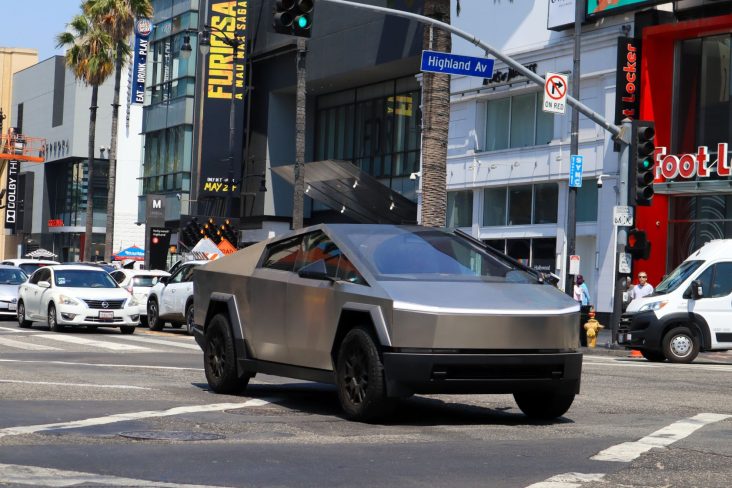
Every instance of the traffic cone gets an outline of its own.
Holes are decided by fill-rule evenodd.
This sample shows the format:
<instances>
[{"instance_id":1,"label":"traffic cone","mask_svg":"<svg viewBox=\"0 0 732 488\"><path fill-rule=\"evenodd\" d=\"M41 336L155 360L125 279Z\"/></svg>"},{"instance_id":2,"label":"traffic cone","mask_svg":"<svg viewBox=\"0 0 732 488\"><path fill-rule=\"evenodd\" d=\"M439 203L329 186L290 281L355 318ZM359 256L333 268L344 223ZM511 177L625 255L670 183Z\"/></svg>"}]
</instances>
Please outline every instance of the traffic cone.
<instances>
[{"instance_id":1,"label":"traffic cone","mask_svg":"<svg viewBox=\"0 0 732 488\"><path fill-rule=\"evenodd\" d=\"M635 358L642 358L643 356L639 350L633 349L630 352L630 356L628 357Z\"/></svg>"}]
</instances>

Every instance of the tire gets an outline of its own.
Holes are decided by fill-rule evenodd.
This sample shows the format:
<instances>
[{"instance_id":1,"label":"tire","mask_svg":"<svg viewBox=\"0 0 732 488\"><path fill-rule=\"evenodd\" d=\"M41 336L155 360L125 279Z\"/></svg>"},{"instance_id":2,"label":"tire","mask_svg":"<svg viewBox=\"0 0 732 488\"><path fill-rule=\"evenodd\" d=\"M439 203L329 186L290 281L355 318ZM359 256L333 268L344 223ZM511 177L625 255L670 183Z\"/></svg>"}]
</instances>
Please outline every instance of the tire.
<instances>
[{"instance_id":1,"label":"tire","mask_svg":"<svg viewBox=\"0 0 732 488\"><path fill-rule=\"evenodd\" d=\"M164 326L164 322L159 318L159 307L158 303L156 299L149 299L147 305L147 320L149 329L154 331L158 331L162 330Z\"/></svg>"},{"instance_id":2,"label":"tire","mask_svg":"<svg viewBox=\"0 0 732 488\"><path fill-rule=\"evenodd\" d=\"M562 416L568 411L572 404L575 396L575 393L561 393L554 391L541 391L537 392L528 392L514 393L514 398L521 411L527 416L533 419L542 420L552 420Z\"/></svg>"},{"instance_id":3,"label":"tire","mask_svg":"<svg viewBox=\"0 0 732 488\"><path fill-rule=\"evenodd\" d=\"M120 330L121 334L125 335L129 335L134 334L136 327L137 326L120 326Z\"/></svg>"},{"instance_id":4,"label":"tire","mask_svg":"<svg viewBox=\"0 0 732 488\"><path fill-rule=\"evenodd\" d=\"M690 363L696 358L700 350L699 340L688 327L683 326L672 329L663 336L662 346L663 354L671 363Z\"/></svg>"},{"instance_id":5,"label":"tire","mask_svg":"<svg viewBox=\"0 0 732 488\"><path fill-rule=\"evenodd\" d=\"M205 335L204 364L205 376L210 387L215 393L228 394L238 393L244 390L248 383L250 376L246 375L240 378L237 372L237 360L234 341L228 319L224 314L217 314L211 320L206 329Z\"/></svg>"},{"instance_id":6,"label":"tire","mask_svg":"<svg viewBox=\"0 0 732 488\"><path fill-rule=\"evenodd\" d=\"M148 326L148 319L146 315L140 315L140 322L141 326L146 327Z\"/></svg>"},{"instance_id":7,"label":"tire","mask_svg":"<svg viewBox=\"0 0 732 488\"><path fill-rule=\"evenodd\" d=\"M26 319L25 313L25 309L23 301L18 301L17 308L18 327L23 328L29 328L32 326L32 322Z\"/></svg>"},{"instance_id":8,"label":"tire","mask_svg":"<svg viewBox=\"0 0 732 488\"><path fill-rule=\"evenodd\" d=\"M57 319L57 314L55 306L52 302L48 309L48 315L47 320L50 331L57 332L62 332L65 326L58 324Z\"/></svg>"},{"instance_id":9,"label":"tire","mask_svg":"<svg viewBox=\"0 0 732 488\"><path fill-rule=\"evenodd\" d=\"M647 361L652 362L663 362L666 360L666 356L661 352L645 350L640 350L642 355Z\"/></svg>"},{"instance_id":10,"label":"tire","mask_svg":"<svg viewBox=\"0 0 732 488\"><path fill-rule=\"evenodd\" d=\"M176 329L180 329L183 325L183 323L177 322L172 322L171 325L172 328Z\"/></svg>"},{"instance_id":11,"label":"tire","mask_svg":"<svg viewBox=\"0 0 732 488\"><path fill-rule=\"evenodd\" d=\"M186 331L187 335L192 335L193 333L194 313L194 309L192 301L186 308L186 314L185 312L186 321L185 326L186 324Z\"/></svg>"},{"instance_id":12,"label":"tire","mask_svg":"<svg viewBox=\"0 0 732 488\"><path fill-rule=\"evenodd\" d=\"M347 417L352 420L361 421L372 421L385 416L393 410L394 401L386 397L386 392L383 366L378 349L371 335L366 329L359 327L353 329L347 333L338 349L336 365L336 381L337 391L341 406Z\"/></svg>"}]
</instances>

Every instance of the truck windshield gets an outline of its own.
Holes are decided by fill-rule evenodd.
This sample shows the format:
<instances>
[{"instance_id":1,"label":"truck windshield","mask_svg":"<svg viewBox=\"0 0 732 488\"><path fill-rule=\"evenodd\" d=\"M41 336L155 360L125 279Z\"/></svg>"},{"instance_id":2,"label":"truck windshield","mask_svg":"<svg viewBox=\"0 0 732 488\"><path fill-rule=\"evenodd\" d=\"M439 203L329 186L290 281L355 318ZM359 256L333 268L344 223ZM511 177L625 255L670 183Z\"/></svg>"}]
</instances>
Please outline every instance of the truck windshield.
<instances>
[{"instance_id":1,"label":"truck windshield","mask_svg":"<svg viewBox=\"0 0 732 488\"><path fill-rule=\"evenodd\" d=\"M679 286L705 262L702 260L691 260L689 261L685 261L669 274L663 280L654 290L654 295L666 294L674 291Z\"/></svg>"}]
</instances>

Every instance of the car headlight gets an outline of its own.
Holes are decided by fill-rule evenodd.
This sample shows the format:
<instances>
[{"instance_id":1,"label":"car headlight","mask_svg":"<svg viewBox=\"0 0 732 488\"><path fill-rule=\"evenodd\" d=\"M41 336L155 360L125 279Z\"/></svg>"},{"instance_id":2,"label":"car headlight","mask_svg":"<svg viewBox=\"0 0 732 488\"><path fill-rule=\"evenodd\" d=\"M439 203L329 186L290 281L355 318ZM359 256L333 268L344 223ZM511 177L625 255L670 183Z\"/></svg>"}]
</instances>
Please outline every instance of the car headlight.
<instances>
[{"instance_id":1,"label":"car headlight","mask_svg":"<svg viewBox=\"0 0 732 488\"><path fill-rule=\"evenodd\" d=\"M130 297L132 298L128 299L127 306L139 306L140 304L140 302L134 297Z\"/></svg>"},{"instance_id":2,"label":"car headlight","mask_svg":"<svg viewBox=\"0 0 732 488\"><path fill-rule=\"evenodd\" d=\"M659 310L669 303L668 301L656 301L658 302L654 302L648 303L640 307L638 311L640 312L645 311L654 311Z\"/></svg>"},{"instance_id":3,"label":"car headlight","mask_svg":"<svg viewBox=\"0 0 732 488\"><path fill-rule=\"evenodd\" d=\"M65 305L80 305L80 303L75 299L71 297L63 295L59 295L59 303Z\"/></svg>"}]
</instances>

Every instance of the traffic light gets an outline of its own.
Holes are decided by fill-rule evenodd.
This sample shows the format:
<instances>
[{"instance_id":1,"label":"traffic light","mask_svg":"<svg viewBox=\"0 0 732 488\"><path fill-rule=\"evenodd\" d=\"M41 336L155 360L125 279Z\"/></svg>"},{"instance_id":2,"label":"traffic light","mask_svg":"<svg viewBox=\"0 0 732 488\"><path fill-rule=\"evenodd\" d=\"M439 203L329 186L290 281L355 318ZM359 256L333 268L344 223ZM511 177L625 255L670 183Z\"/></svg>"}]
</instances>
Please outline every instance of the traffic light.
<instances>
[{"instance_id":1,"label":"traffic light","mask_svg":"<svg viewBox=\"0 0 732 488\"><path fill-rule=\"evenodd\" d=\"M197 244L201 237L201 227L199 223L198 218L194 217L189 220L185 228L182 229L179 241L187 247L191 248Z\"/></svg>"},{"instance_id":2,"label":"traffic light","mask_svg":"<svg viewBox=\"0 0 732 488\"><path fill-rule=\"evenodd\" d=\"M273 24L275 31L281 34L303 37L310 37L313 16L312 15L314 4L313 0L277 0L273 14Z\"/></svg>"},{"instance_id":3,"label":"traffic light","mask_svg":"<svg viewBox=\"0 0 732 488\"><path fill-rule=\"evenodd\" d=\"M628 233L626 248L626 252L630 254L633 259L641 259L646 260L649 258L651 249L651 244L647 239L646 232L638 229L631 229Z\"/></svg>"},{"instance_id":4,"label":"traffic light","mask_svg":"<svg viewBox=\"0 0 732 488\"><path fill-rule=\"evenodd\" d=\"M631 178L629 178L629 204L635 204L641 206L650 206L654 193L653 183L655 175L654 160L654 156L655 146L653 141L655 134L654 123L649 121L632 121L632 140L630 150L630 156L629 167L631 174Z\"/></svg>"}]
</instances>

